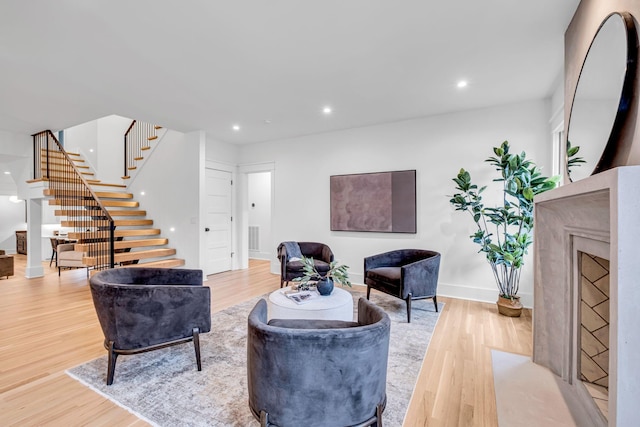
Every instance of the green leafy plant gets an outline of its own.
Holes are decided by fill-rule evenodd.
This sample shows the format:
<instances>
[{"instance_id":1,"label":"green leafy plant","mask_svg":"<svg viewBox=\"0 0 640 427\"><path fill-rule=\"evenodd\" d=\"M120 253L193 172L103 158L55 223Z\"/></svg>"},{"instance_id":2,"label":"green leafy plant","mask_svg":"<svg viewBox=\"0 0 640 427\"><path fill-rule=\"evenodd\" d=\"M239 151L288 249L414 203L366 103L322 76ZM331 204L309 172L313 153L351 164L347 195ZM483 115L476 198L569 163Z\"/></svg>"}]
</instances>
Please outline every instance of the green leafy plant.
<instances>
[{"instance_id":1,"label":"green leafy plant","mask_svg":"<svg viewBox=\"0 0 640 427\"><path fill-rule=\"evenodd\" d=\"M580 146L572 146L570 141L568 139L567 142L566 150L567 156L567 173L570 179L572 167L580 166L586 162L583 157L576 157L580 149Z\"/></svg>"},{"instance_id":2,"label":"green leafy plant","mask_svg":"<svg viewBox=\"0 0 640 427\"><path fill-rule=\"evenodd\" d=\"M329 266L329 270L324 275L319 273L315 266L313 257L305 257L303 256L301 261L303 265L303 270L304 276L299 278L295 278L294 281L299 282L303 287L308 286L309 281L317 281L327 277L340 285L352 287L351 281L348 276L348 266L343 264L339 265L336 261L332 261Z\"/></svg>"},{"instance_id":3,"label":"green leafy plant","mask_svg":"<svg viewBox=\"0 0 640 427\"><path fill-rule=\"evenodd\" d=\"M499 172L500 176L492 181L502 183L502 204L495 207L485 207L481 195L487 186L479 188L472 183L470 174L462 168L453 180L459 192L451 196L450 202L456 210L469 212L477 226L477 231L470 236L473 241L481 246L480 252L484 252L493 272L501 296L512 299L518 292L521 269L528 249L532 242L533 216L533 200L535 195L556 187L559 177L544 177L538 167L531 161L526 159L526 153L511 154L508 141L504 141L500 146L492 148L495 156L485 160Z\"/></svg>"}]
</instances>

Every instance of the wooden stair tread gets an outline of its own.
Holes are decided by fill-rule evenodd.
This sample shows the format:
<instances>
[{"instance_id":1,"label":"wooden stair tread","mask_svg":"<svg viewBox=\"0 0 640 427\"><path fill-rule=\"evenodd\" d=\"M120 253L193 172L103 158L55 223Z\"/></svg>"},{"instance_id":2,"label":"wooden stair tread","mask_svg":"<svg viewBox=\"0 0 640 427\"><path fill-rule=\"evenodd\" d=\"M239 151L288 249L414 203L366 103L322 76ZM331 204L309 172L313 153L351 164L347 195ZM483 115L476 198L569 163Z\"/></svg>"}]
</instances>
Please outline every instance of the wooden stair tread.
<instances>
[{"instance_id":1,"label":"wooden stair tread","mask_svg":"<svg viewBox=\"0 0 640 427\"><path fill-rule=\"evenodd\" d=\"M176 249L170 248L162 248L160 249L153 249L118 253L114 254L114 262L121 262L145 259L176 255ZM91 266L95 265L97 261L97 257L86 256L88 257L83 257L83 264Z\"/></svg>"},{"instance_id":2,"label":"wooden stair tread","mask_svg":"<svg viewBox=\"0 0 640 427\"><path fill-rule=\"evenodd\" d=\"M134 159L135 161L139 161L144 159L144 157L135 157Z\"/></svg>"},{"instance_id":3,"label":"wooden stair tread","mask_svg":"<svg viewBox=\"0 0 640 427\"><path fill-rule=\"evenodd\" d=\"M117 268L133 268L138 267L138 268L142 267L147 268L151 267L156 268L170 268L184 266L185 264L184 259L171 258L169 259L150 262L120 266Z\"/></svg>"},{"instance_id":4,"label":"wooden stair tread","mask_svg":"<svg viewBox=\"0 0 640 427\"><path fill-rule=\"evenodd\" d=\"M149 141L155 140L159 137L156 135L152 136L151 136L146 139Z\"/></svg>"},{"instance_id":5,"label":"wooden stair tread","mask_svg":"<svg viewBox=\"0 0 640 427\"><path fill-rule=\"evenodd\" d=\"M129 176L122 176L121 179L126 180L132 178Z\"/></svg>"},{"instance_id":6,"label":"wooden stair tread","mask_svg":"<svg viewBox=\"0 0 640 427\"><path fill-rule=\"evenodd\" d=\"M117 192L99 191L95 191L95 195L102 200L103 199L133 199L133 194L131 193ZM77 195L77 192L70 190L56 190L48 188L43 190L44 196L63 197L73 197ZM79 197L84 197L80 195Z\"/></svg>"},{"instance_id":7,"label":"wooden stair tread","mask_svg":"<svg viewBox=\"0 0 640 427\"><path fill-rule=\"evenodd\" d=\"M154 129L159 130L157 129L162 129L163 127L159 125L155 125L154 128Z\"/></svg>"},{"instance_id":8,"label":"wooden stair tread","mask_svg":"<svg viewBox=\"0 0 640 427\"><path fill-rule=\"evenodd\" d=\"M102 206L107 207L139 207L139 202L135 201L111 200L101 200ZM85 206L85 200L75 199L65 199L64 202L59 199L53 199L49 201L49 205L72 206Z\"/></svg>"},{"instance_id":9,"label":"wooden stair tread","mask_svg":"<svg viewBox=\"0 0 640 427\"><path fill-rule=\"evenodd\" d=\"M82 181L81 179L73 177L65 178L63 178L54 176L50 178L43 177L39 179L42 181L48 182L75 183L81 183ZM85 180L88 184L92 185L96 185L100 184L100 180L85 178Z\"/></svg>"},{"instance_id":10,"label":"wooden stair tread","mask_svg":"<svg viewBox=\"0 0 640 427\"><path fill-rule=\"evenodd\" d=\"M149 150L152 148L149 146L145 146L141 147L141 150Z\"/></svg>"},{"instance_id":11,"label":"wooden stair tread","mask_svg":"<svg viewBox=\"0 0 640 427\"><path fill-rule=\"evenodd\" d=\"M64 171L66 169L60 169L55 166L63 166L67 168L69 167L69 163L67 162L49 162L49 171L53 171L60 172ZM41 163L40 168L43 170L47 170L47 162L43 160ZM85 165L77 165L74 163L75 167L79 169L89 169L89 166Z\"/></svg>"},{"instance_id":12,"label":"wooden stair tread","mask_svg":"<svg viewBox=\"0 0 640 427\"><path fill-rule=\"evenodd\" d=\"M114 237L119 237L157 235L161 233L160 229L147 228L145 229L123 230L116 229L114 232ZM89 239L108 238L110 232L106 231L90 231L88 232L69 232L68 235L69 238L79 240L82 244L82 240Z\"/></svg>"},{"instance_id":13,"label":"wooden stair tread","mask_svg":"<svg viewBox=\"0 0 640 427\"><path fill-rule=\"evenodd\" d=\"M127 188L127 186L123 184L104 183L100 182L90 182L88 183L92 186L102 186L106 187L123 188Z\"/></svg>"},{"instance_id":14,"label":"wooden stair tread","mask_svg":"<svg viewBox=\"0 0 640 427\"><path fill-rule=\"evenodd\" d=\"M91 222L91 226L96 227L101 227L108 226L109 221L105 219L95 219L91 220L65 220L61 221L61 227L81 227L88 222ZM153 219L125 219L123 220L114 220L114 224L116 227L133 226L146 226L153 225Z\"/></svg>"},{"instance_id":15,"label":"wooden stair tread","mask_svg":"<svg viewBox=\"0 0 640 427\"><path fill-rule=\"evenodd\" d=\"M40 148L41 152L46 154L47 150L51 156L51 154L55 154L62 155L62 154L60 151L56 150L49 150L46 148ZM65 150L68 156L80 157L81 156L79 153L71 152Z\"/></svg>"},{"instance_id":16,"label":"wooden stair tread","mask_svg":"<svg viewBox=\"0 0 640 427\"><path fill-rule=\"evenodd\" d=\"M91 210L83 209L74 209L72 210L55 210L54 213L55 216L80 217L100 216L99 210L97 216L95 211ZM147 212L144 210L107 210L112 217L125 216L146 216Z\"/></svg>"},{"instance_id":17,"label":"wooden stair tread","mask_svg":"<svg viewBox=\"0 0 640 427\"><path fill-rule=\"evenodd\" d=\"M148 239L122 240L114 242L114 249L124 249L141 247L158 246L162 246L168 244L169 239L165 238L150 238ZM87 252L96 246L104 244L102 243L77 243L75 246L75 250L82 252Z\"/></svg>"}]
</instances>

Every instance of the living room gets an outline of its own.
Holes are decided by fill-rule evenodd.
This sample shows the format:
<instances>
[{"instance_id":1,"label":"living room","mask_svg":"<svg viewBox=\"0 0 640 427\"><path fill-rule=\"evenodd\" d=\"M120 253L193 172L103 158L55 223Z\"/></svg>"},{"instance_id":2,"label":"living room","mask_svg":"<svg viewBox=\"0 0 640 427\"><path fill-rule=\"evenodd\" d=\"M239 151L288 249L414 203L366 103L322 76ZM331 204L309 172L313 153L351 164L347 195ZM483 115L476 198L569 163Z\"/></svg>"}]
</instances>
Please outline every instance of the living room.
<instances>
[{"instance_id":1,"label":"living room","mask_svg":"<svg viewBox=\"0 0 640 427\"><path fill-rule=\"evenodd\" d=\"M429 92L414 85L415 94L404 88L404 100L408 103L433 97L444 106L438 111L390 118L360 117L357 125L342 124L341 114L347 108L337 96L330 100L319 100L308 109L318 123L312 132L282 134L274 138L264 129L264 139L255 135L265 128L277 127L285 118L264 114L235 132L230 125L241 119L229 120L228 129L215 135L202 126L180 123L179 119L162 116L139 117L156 120L183 137L158 148L156 169L148 180L138 179L130 189L137 194L145 190L150 211L163 230L177 229L174 240L188 267L197 268L203 265L205 243L201 231L206 224L202 214L203 173L206 168L227 168L236 182L233 211L236 220L233 232L234 271L250 267L246 235L248 204L245 199L247 175L255 171L270 170L273 178L272 238L269 245L273 253L268 270L275 274L280 269L274 250L281 240L327 241L341 262L351 266L350 273L355 283L364 283L362 260L369 255L401 247L423 247L441 252L442 260L438 294L460 300L495 302L496 290L492 273L468 237L473 231L470 223L449 205L449 197L454 191L453 179L461 167L470 171L476 180L489 184L493 172L484 162L495 146L508 139L516 151L524 151L549 175L558 173L559 148L553 137L563 124L562 50L564 33L577 7L578 1L560 7L548 4L554 28L544 27L548 37L542 44L553 54L537 56L534 45L521 51L504 45L505 58L487 57L485 73L498 72L507 63L525 61L524 57L544 58L558 66L530 85L543 90L516 98L493 99L490 104L480 104L481 95L472 91L487 93L491 88L482 87L483 77L468 76L469 86L459 89L455 83L465 75L439 76L439 92ZM401 170L417 170L417 190L418 234L397 234L336 232L329 230L329 177L333 175ZM62 129L112 114L114 106L100 108L105 114L88 116L84 113L63 117L58 121L36 120L38 129L8 128L3 134L3 149L15 156L2 164L24 162L24 153L14 154L31 143L28 135L47 128ZM353 91L373 105L376 98L394 103L391 93L399 79L397 74L394 83L369 99L357 80L342 84L336 93ZM533 260L531 255L525 264L519 294L526 307L532 307L534 290ZM197 110L204 102L186 100L168 87L162 97L172 98L201 121L202 114ZM16 167L12 172L17 188L28 179L28 169ZM168 168L185 172L172 177L170 186L179 190L167 191L167 180L159 179ZM518 91L519 76L502 76L506 90ZM137 106L122 106L116 113L137 118ZM11 221L12 228L23 227L23 209L13 215L22 217ZM62 278L66 286L81 286L81 280ZM329 101L334 109L329 115L322 114L321 108ZM1 248L14 251L13 241L4 239ZM39 258L21 268L42 268ZM527 344L519 343L515 352L528 353ZM486 200L499 200L499 193L487 193ZM168 77L159 69L158 81ZM403 55L415 54L415 50L408 49ZM471 423L480 423L477 413ZM526 33L518 42L527 43ZM3 230L3 234L12 234L15 230ZM8 195L0 203L9 204Z\"/></svg>"}]
</instances>

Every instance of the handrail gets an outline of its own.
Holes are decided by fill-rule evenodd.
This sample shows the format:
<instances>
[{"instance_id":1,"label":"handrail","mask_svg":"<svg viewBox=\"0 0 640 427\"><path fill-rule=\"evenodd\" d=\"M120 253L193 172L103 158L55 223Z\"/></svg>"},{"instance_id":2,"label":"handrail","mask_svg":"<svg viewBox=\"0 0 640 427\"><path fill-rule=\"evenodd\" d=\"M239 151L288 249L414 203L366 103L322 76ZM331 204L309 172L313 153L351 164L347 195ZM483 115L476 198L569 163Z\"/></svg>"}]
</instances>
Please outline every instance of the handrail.
<instances>
[{"instance_id":1,"label":"handrail","mask_svg":"<svg viewBox=\"0 0 640 427\"><path fill-rule=\"evenodd\" d=\"M136 123L136 120L133 120L124 135L124 172L123 177L128 177L129 155L129 135L133 128Z\"/></svg>"},{"instance_id":2,"label":"handrail","mask_svg":"<svg viewBox=\"0 0 640 427\"><path fill-rule=\"evenodd\" d=\"M77 240L97 243L89 252L90 256L96 256L95 269L113 268L115 263L115 250L114 246L115 234L115 223L112 217L68 154L51 131L47 130L33 135L34 149L34 179L42 178L47 180L54 196L60 203L63 210L75 211L73 224L74 230L81 237ZM61 168L56 170L59 176L53 177L52 172L53 160L51 155L52 151L60 153L62 162L57 163ZM108 238L104 235L105 227L94 224L97 219L104 223L108 221ZM42 175L42 162L46 164L46 175ZM109 257L109 262L103 260L106 251ZM100 244L106 241L109 245L108 249ZM91 216L91 220L75 220ZM44 151L46 159L41 159ZM90 228L97 228L93 233Z\"/></svg>"},{"instance_id":3,"label":"handrail","mask_svg":"<svg viewBox=\"0 0 640 427\"><path fill-rule=\"evenodd\" d=\"M124 170L123 179L129 178L129 171L136 168L136 161L143 159L142 151L150 149L149 142L157 138L156 129L161 127L149 123L133 120L124 135Z\"/></svg>"}]
</instances>

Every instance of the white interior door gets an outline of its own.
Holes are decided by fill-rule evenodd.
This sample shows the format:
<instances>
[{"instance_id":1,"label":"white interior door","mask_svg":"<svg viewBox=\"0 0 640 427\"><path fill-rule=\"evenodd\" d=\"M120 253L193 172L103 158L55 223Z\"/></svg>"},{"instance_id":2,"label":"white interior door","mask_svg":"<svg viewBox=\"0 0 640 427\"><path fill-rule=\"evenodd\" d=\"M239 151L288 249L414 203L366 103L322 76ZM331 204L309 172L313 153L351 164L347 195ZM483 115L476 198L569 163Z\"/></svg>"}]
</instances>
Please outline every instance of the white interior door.
<instances>
[{"instance_id":1,"label":"white interior door","mask_svg":"<svg viewBox=\"0 0 640 427\"><path fill-rule=\"evenodd\" d=\"M207 168L206 173L206 223L205 227L207 254L205 275L231 270L232 266L231 222L232 191L231 178L231 172Z\"/></svg>"}]
</instances>

